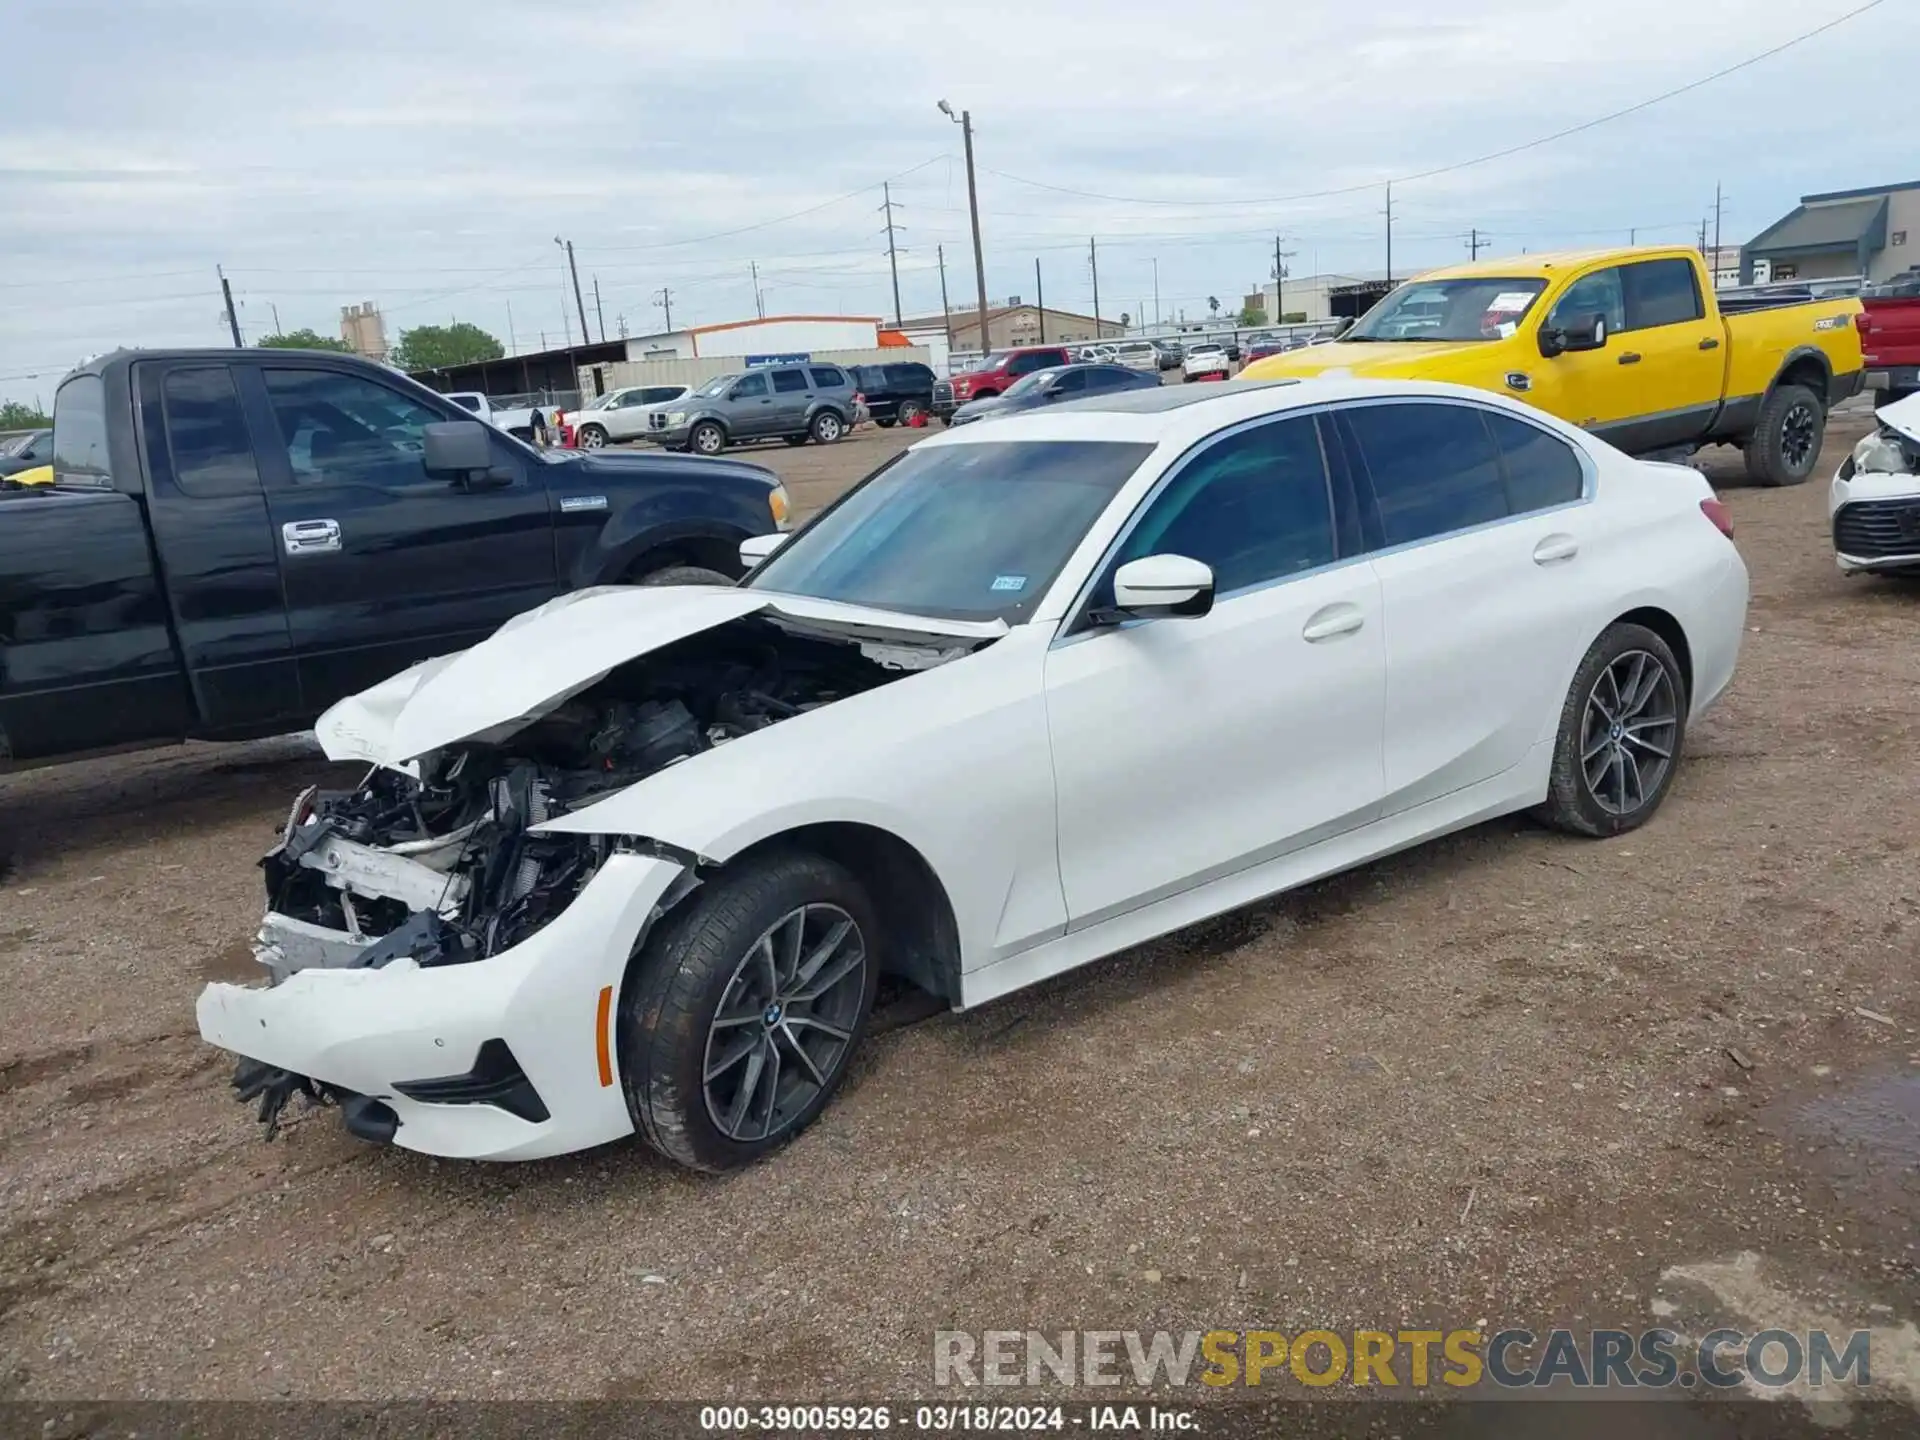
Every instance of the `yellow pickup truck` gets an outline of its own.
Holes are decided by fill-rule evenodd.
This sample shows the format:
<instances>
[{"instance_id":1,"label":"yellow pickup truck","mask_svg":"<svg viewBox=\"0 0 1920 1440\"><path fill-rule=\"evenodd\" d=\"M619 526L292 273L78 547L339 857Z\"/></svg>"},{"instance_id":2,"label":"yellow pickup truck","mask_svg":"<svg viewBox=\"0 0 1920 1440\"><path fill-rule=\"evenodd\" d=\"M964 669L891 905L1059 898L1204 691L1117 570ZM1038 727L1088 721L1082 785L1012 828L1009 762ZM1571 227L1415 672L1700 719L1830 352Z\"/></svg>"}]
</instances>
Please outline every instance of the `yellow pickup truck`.
<instances>
[{"instance_id":1,"label":"yellow pickup truck","mask_svg":"<svg viewBox=\"0 0 1920 1440\"><path fill-rule=\"evenodd\" d=\"M1243 379L1301 377L1339 371L1358 377L1428 379L1493 390L1519 397L1636 455L1686 451L1723 442L1743 448L1748 474L1764 485L1798 484L1816 464L1828 408L1860 389L1863 365L1855 299L1775 301L1751 296L1720 307L1697 250L1639 247L1480 261L1429 272L1394 289L1334 343L1274 355L1247 366Z\"/></svg>"}]
</instances>

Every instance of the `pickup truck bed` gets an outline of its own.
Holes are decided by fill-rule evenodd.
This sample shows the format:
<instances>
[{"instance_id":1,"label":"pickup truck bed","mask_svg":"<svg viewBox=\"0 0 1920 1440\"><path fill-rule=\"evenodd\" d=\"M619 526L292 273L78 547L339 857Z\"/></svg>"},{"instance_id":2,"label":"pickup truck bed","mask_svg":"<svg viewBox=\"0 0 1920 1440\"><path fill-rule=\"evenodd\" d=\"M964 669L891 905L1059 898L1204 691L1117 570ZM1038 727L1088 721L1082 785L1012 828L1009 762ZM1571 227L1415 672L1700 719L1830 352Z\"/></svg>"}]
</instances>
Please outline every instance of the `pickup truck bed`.
<instances>
[{"instance_id":1,"label":"pickup truck bed","mask_svg":"<svg viewBox=\"0 0 1920 1440\"><path fill-rule=\"evenodd\" d=\"M1862 296L1862 312L1857 321L1869 385L1876 393L1876 408L1883 407L1920 392L1920 267L1892 280L1870 288Z\"/></svg>"}]
</instances>

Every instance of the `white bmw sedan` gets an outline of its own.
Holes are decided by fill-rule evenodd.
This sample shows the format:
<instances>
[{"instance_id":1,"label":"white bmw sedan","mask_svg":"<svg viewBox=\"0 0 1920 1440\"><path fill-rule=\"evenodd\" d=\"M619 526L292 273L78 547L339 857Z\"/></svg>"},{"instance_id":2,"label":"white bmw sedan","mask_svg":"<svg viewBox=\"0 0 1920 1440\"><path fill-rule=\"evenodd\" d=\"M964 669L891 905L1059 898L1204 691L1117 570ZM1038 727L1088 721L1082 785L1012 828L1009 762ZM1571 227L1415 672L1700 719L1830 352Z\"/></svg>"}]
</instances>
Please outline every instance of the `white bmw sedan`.
<instances>
[{"instance_id":1,"label":"white bmw sedan","mask_svg":"<svg viewBox=\"0 0 1920 1440\"><path fill-rule=\"evenodd\" d=\"M616 588L570 595L515 620L472 650L427 662L333 708L316 727L328 755L372 762L357 790L302 795L265 867L269 904L256 947L269 984L208 986L197 1005L201 1034L242 1058L234 1083L272 1128L291 1097L339 1106L352 1133L438 1155L506 1160L562 1153L640 1133L673 1160L716 1172L750 1162L811 1124L841 1084L884 974L967 1008L1199 920L1491 817L1524 810L1579 836L1613 836L1646 822L1671 788L1689 725L1730 681L1743 631L1748 577L1710 487L1691 469L1638 462L1537 411L1482 392L1428 384L1321 380L1127 392L936 435L894 458L794 535L747 542L753 573L737 588Z\"/></svg>"}]
</instances>

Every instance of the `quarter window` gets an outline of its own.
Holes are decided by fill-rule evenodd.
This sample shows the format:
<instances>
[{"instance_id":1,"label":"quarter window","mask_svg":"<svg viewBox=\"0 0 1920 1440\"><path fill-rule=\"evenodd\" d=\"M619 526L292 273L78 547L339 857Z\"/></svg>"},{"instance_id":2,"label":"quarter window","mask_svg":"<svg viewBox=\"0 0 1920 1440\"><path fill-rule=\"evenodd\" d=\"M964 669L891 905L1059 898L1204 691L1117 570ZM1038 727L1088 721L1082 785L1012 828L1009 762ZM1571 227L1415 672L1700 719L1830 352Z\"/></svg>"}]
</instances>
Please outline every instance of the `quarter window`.
<instances>
[{"instance_id":1,"label":"quarter window","mask_svg":"<svg viewBox=\"0 0 1920 1440\"><path fill-rule=\"evenodd\" d=\"M176 483L185 494L203 498L256 494L261 486L251 442L229 370L222 366L176 369L166 375L163 390L166 426Z\"/></svg>"},{"instance_id":2,"label":"quarter window","mask_svg":"<svg viewBox=\"0 0 1920 1440\"><path fill-rule=\"evenodd\" d=\"M813 385L817 388L837 389L846 387L849 382L843 372L833 367L814 367L809 371Z\"/></svg>"},{"instance_id":3,"label":"quarter window","mask_svg":"<svg viewBox=\"0 0 1920 1440\"><path fill-rule=\"evenodd\" d=\"M306 485L345 482L397 488L424 483L424 426L441 421L441 416L394 390L356 376L329 371L269 368L262 374L284 442L294 481Z\"/></svg>"},{"instance_id":4,"label":"quarter window","mask_svg":"<svg viewBox=\"0 0 1920 1440\"><path fill-rule=\"evenodd\" d=\"M1510 511L1499 456L1480 410L1466 406L1441 403L1363 405L1344 412L1343 419L1357 443L1371 482L1385 547L1407 544L1505 518Z\"/></svg>"},{"instance_id":5,"label":"quarter window","mask_svg":"<svg viewBox=\"0 0 1920 1440\"><path fill-rule=\"evenodd\" d=\"M804 372L794 369L792 370L777 370L772 374L773 386L776 393L793 393L807 390L807 381Z\"/></svg>"},{"instance_id":6,"label":"quarter window","mask_svg":"<svg viewBox=\"0 0 1920 1440\"><path fill-rule=\"evenodd\" d=\"M1217 441L1178 473L1127 537L1114 566L1152 554L1178 554L1211 566L1217 594L1224 594L1330 563L1335 559L1331 501L1317 425L1311 417L1296 417L1251 427Z\"/></svg>"},{"instance_id":7,"label":"quarter window","mask_svg":"<svg viewBox=\"0 0 1920 1440\"><path fill-rule=\"evenodd\" d=\"M1584 470L1572 446L1538 426L1501 414L1485 411L1485 420L1496 440L1505 469L1510 514L1516 515L1576 501L1584 493Z\"/></svg>"}]
</instances>

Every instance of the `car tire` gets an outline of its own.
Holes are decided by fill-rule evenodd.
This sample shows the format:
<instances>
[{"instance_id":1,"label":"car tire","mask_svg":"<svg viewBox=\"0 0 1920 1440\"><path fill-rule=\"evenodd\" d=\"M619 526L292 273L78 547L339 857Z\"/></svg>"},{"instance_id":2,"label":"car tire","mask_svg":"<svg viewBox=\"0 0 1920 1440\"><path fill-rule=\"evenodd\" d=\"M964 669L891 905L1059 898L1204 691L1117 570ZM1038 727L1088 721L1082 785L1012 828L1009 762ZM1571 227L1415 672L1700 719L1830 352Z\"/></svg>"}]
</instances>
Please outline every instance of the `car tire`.
<instances>
[{"instance_id":1,"label":"car tire","mask_svg":"<svg viewBox=\"0 0 1920 1440\"><path fill-rule=\"evenodd\" d=\"M1655 632L1637 624L1617 623L1600 635L1581 662L1564 703L1556 736L1548 798L1535 814L1552 827L1580 836L1603 837L1626 833L1649 820L1663 800L1682 757L1689 700L1685 676L1668 643Z\"/></svg>"},{"instance_id":2,"label":"car tire","mask_svg":"<svg viewBox=\"0 0 1920 1440\"><path fill-rule=\"evenodd\" d=\"M712 421L702 421L695 425L689 435L689 447L694 453L710 456L720 454L727 445L726 432L722 426Z\"/></svg>"},{"instance_id":3,"label":"car tire","mask_svg":"<svg viewBox=\"0 0 1920 1440\"><path fill-rule=\"evenodd\" d=\"M587 450L596 450L605 447L609 439L608 432L599 424L590 424L581 428L578 434L578 447Z\"/></svg>"},{"instance_id":4,"label":"car tire","mask_svg":"<svg viewBox=\"0 0 1920 1440\"><path fill-rule=\"evenodd\" d=\"M714 1174L738 1169L785 1145L810 1125L837 1092L868 1023L877 983L882 935L866 889L841 866L806 851L774 851L717 874L655 928L630 964L619 1013L621 1075L636 1128L657 1151L682 1165Z\"/></svg>"},{"instance_id":5,"label":"car tire","mask_svg":"<svg viewBox=\"0 0 1920 1440\"><path fill-rule=\"evenodd\" d=\"M911 427L916 418L925 413L925 407L915 401L901 401L897 408L896 415L897 423L903 426Z\"/></svg>"},{"instance_id":6,"label":"car tire","mask_svg":"<svg viewBox=\"0 0 1920 1440\"><path fill-rule=\"evenodd\" d=\"M695 565L675 564L640 575L635 583L646 586L689 585L715 585L730 586L735 583L734 577L709 568Z\"/></svg>"},{"instance_id":7,"label":"car tire","mask_svg":"<svg viewBox=\"0 0 1920 1440\"><path fill-rule=\"evenodd\" d=\"M835 443L846 434L846 424L838 412L828 409L823 409L814 416L809 426L809 434L816 443L825 444Z\"/></svg>"},{"instance_id":8,"label":"car tire","mask_svg":"<svg viewBox=\"0 0 1920 1440\"><path fill-rule=\"evenodd\" d=\"M1817 464L1825 427L1825 409L1815 392L1799 384L1782 384L1766 398L1754 430L1743 449L1747 476L1759 485L1773 487L1804 483Z\"/></svg>"},{"instance_id":9,"label":"car tire","mask_svg":"<svg viewBox=\"0 0 1920 1440\"><path fill-rule=\"evenodd\" d=\"M810 438L809 434L804 433L797 435L790 435L783 437L786 444L792 447L804 446Z\"/></svg>"},{"instance_id":10,"label":"car tire","mask_svg":"<svg viewBox=\"0 0 1920 1440\"><path fill-rule=\"evenodd\" d=\"M877 427L882 428L893 428L897 422L894 418L881 418L875 417L874 422Z\"/></svg>"}]
</instances>

